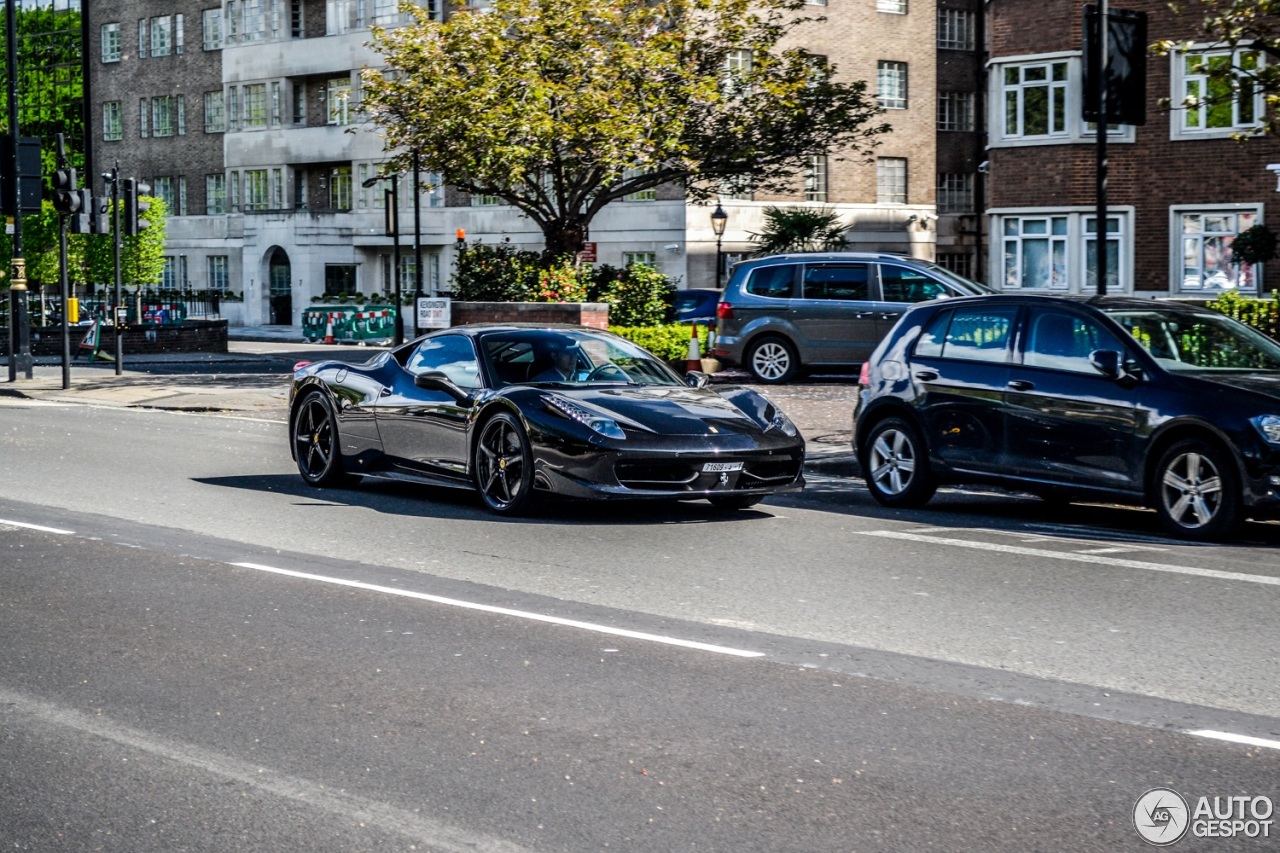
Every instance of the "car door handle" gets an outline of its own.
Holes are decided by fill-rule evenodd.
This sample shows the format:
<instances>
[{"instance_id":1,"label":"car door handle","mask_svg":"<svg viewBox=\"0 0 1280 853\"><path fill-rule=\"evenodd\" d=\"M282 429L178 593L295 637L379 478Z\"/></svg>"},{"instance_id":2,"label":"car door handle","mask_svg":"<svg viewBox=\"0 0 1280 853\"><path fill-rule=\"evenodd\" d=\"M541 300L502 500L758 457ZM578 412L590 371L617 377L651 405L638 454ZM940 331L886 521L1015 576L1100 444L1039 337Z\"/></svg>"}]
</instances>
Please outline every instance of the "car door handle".
<instances>
[{"instance_id":1,"label":"car door handle","mask_svg":"<svg viewBox=\"0 0 1280 853\"><path fill-rule=\"evenodd\" d=\"M915 373L916 378L922 381L933 381L939 379L939 375L936 371L928 370L920 370Z\"/></svg>"},{"instance_id":2,"label":"car door handle","mask_svg":"<svg viewBox=\"0 0 1280 853\"><path fill-rule=\"evenodd\" d=\"M901 316L899 313L886 312L881 314L879 318L886 320L895 320Z\"/></svg>"},{"instance_id":3,"label":"car door handle","mask_svg":"<svg viewBox=\"0 0 1280 853\"><path fill-rule=\"evenodd\" d=\"M854 315L856 319L864 319L874 316L874 312L859 312Z\"/></svg>"},{"instance_id":4,"label":"car door handle","mask_svg":"<svg viewBox=\"0 0 1280 853\"><path fill-rule=\"evenodd\" d=\"M1012 380L1007 383L1007 387L1012 390L1021 391L1028 391L1034 389L1034 383L1026 380Z\"/></svg>"}]
</instances>

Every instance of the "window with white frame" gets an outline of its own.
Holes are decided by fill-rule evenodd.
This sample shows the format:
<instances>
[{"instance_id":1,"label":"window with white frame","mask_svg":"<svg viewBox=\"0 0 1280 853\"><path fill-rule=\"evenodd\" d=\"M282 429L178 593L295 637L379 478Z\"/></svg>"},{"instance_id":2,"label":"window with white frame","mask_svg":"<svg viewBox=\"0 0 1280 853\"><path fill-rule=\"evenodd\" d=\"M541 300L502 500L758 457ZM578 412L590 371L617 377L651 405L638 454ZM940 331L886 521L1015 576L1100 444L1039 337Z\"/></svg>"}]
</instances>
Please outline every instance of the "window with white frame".
<instances>
[{"instance_id":1,"label":"window with white frame","mask_svg":"<svg viewBox=\"0 0 1280 853\"><path fill-rule=\"evenodd\" d=\"M1253 50L1240 49L1233 51L1194 51L1174 54L1174 98L1182 107L1173 111L1175 135L1182 136L1228 135L1254 129L1262 124L1264 113L1263 91L1255 79L1264 62L1262 53Z\"/></svg>"},{"instance_id":2,"label":"window with white frame","mask_svg":"<svg viewBox=\"0 0 1280 853\"><path fill-rule=\"evenodd\" d=\"M185 289L187 282L187 255L164 256L162 261L161 288L172 290Z\"/></svg>"},{"instance_id":3,"label":"window with white frame","mask_svg":"<svg viewBox=\"0 0 1280 853\"><path fill-rule=\"evenodd\" d=\"M294 81L292 88L292 114L291 119L293 124L298 125L306 125L307 119L306 84L300 81Z\"/></svg>"},{"instance_id":4,"label":"window with white frame","mask_svg":"<svg viewBox=\"0 0 1280 853\"><path fill-rule=\"evenodd\" d=\"M471 196L471 206L490 206L507 204L500 196L494 195L477 194Z\"/></svg>"},{"instance_id":5,"label":"window with white frame","mask_svg":"<svg viewBox=\"0 0 1280 853\"><path fill-rule=\"evenodd\" d=\"M171 212L176 212L177 207L176 203L175 182L173 178L169 176L162 176L153 178L152 185L152 192L155 197L159 198L164 202L165 210Z\"/></svg>"},{"instance_id":6,"label":"window with white frame","mask_svg":"<svg viewBox=\"0 0 1280 853\"><path fill-rule=\"evenodd\" d=\"M183 54L185 45L184 24L185 19L183 14L175 14L174 19L173 36L174 52L179 55Z\"/></svg>"},{"instance_id":7,"label":"window with white frame","mask_svg":"<svg viewBox=\"0 0 1280 853\"><path fill-rule=\"evenodd\" d=\"M876 0L876 10L880 12L896 14L907 14L907 0Z\"/></svg>"},{"instance_id":8,"label":"window with white frame","mask_svg":"<svg viewBox=\"0 0 1280 853\"><path fill-rule=\"evenodd\" d=\"M971 131L975 130L974 117L975 95L971 92L940 92L938 98L938 123L937 130L942 131Z\"/></svg>"},{"instance_id":9,"label":"window with white frame","mask_svg":"<svg viewBox=\"0 0 1280 853\"><path fill-rule=\"evenodd\" d=\"M644 202L656 200L656 187L651 187L627 194L622 200L626 201ZM623 176L623 180L631 180L639 178L645 174L644 170L636 168L625 169Z\"/></svg>"},{"instance_id":10,"label":"window with white frame","mask_svg":"<svg viewBox=\"0 0 1280 853\"><path fill-rule=\"evenodd\" d=\"M1003 261L1003 286L1005 290L1032 289L1067 290L1069 286L1068 271L1069 217L1065 215L1056 216L1036 215L1017 216L1009 215L1001 218L1000 238Z\"/></svg>"},{"instance_id":11,"label":"window with white frame","mask_svg":"<svg viewBox=\"0 0 1280 853\"><path fill-rule=\"evenodd\" d=\"M351 104L352 86L350 77L330 79L327 84L327 92L326 96L328 116L327 123L331 125L348 125L351 121Z\"/></svg>"},{"instance_id":12,"label":"window with white frame","mask_svg":"<svg viewBox=\"0 0 1280 853\"><path fill-rule=\"evenodd\" d=\"M975 16L972 11L956 9L938 8L937 48L970 51L975 50Z\"/></svg>"},{"instance_id":13,"label":"window with white frame","mask_svg":"<svg viewBox=\"0 0 1280 853\"><path fill-rule=\"evenodd\" d=\"M624 268L631 267L637 265L643 265L656 269L656 252L625 252L621 254Z\"/></svg>"},{"instance_id":14,"label":"window with white frame","mask_svg":"<svg viewBox=\"0 0 1280 853\"><path fill-rule=\"evenodd\" d=\"M103 103L103 141L120 141L123 137L123 117L121 101L109 101Z\"/></svg>"},{"instance_id":15,"label":"window with white frame","mask_svg":"<svg viewBox=\"0 0 1280 853\"><path fill-rule=\"evenodd\" d=\"M330 206L335 209L342 210L351 209L353 202L353 177L350 165L334 167L330 174Z\"/></svg>"},{"instance_id":16,"label":"window with white frame","mask_svg":"<svg viewBox=\"0 0 1280 853\"><path fill-rule=\"evenodd\" d=\"M147 138L149 134L149 124L148 120L150 112L150 106L149 99L143 97L139 102L139 134L140 138Z\"/></svg>"},{"instance_id":17,"label":"window with white frame","mask_svg":"<svg viewBox=\"0 0 1280 853\"><path fill-rule=\"evenodd\" d=\"M907 199L907 160L903 158L878 158L876 162L877 186L877 204L883 204L905 203Z\"/></svg>"},{"instance_id":18,"label":"window with white frame","mask_svg":"<svg viewBox=\"0 0 1280 853\"><path fill-rule=\"evenodd\" d=\"M752 69L752 56L750 51L745 49L727 51L725 58L724 76L721 85L723 96L731 99L747 94L748 87L746 80Z\"/></svg>"},{"instance_id":19,"label":"window with white frame","mask_svg":"<svg viewBox=\"0 0 1280 853\"><path fill-rule=\"evenodd\" d=\"M943 173L938 175L937 196L938 213L961 214L969 214L974 212L974 175L970 173Z\"/></svg>"},{"instance_id":20,"label":"window with white frame","mask_svg":"<svg viewBox=\"0 0 1280 853\"><path fill-rule=\"evenodd\" d=\"M186 134L186 106L185 95L176 95L175 101L176 133L181 136Z\"/></svg>"},{"instance_id":21,"label":"window with white frame","mask_svg":"<svg viewBox=\"0 0 1280 853\"><path fill-rule=\"evenodd\" d=\"M202 45L204 50L209 51L222 49L223 43L222 12L221 8L202 10Z\"/></svg>"},{"instance_id":22,"label":"window with white frame","mask_svg":"<svg viewBox=\"0 0 1280 853\"><path fill-rule=\"evenodd\" d=\"M326 35L337 35L363 28L365 24L365 5L364 0L326 0Z\"/></svg>"},{"instance_id":23,"label":"window with white frame","mask_svg":"<svg viewBox=\"0 0 1280 853\"><path fill-rule=\"evenodd\" d=\"M807 161L804 189L806 201L819 202L826 202L828 197L828 164L826 155L811 155Z\"/></svg>"},{"instance_id":24,"label":"window with white frame","mask_svg":"<svg viewBox=\"0 0 1280 853\"><path fill-rule=\"evenodd\" d=\"M264 211L270 208L270 177L268 169L255 169L243 171L243 208L246 212L251 211Z\"/></svg>"},{"instance_id":25,"label":"window with white frame","mask_svg":"<svg viewBox=\"0 0 1280 853\"><path fill-rule=\"evenodd\" d=\"M138 55L139 59L147 57L147 42L148 22L146 17L138 20Z\"/></svg>"},{"instance_id":26,"label":"window with white frame","mask_svg":"<svg viewBox=\"0 0 1280 853\"><path fill-rule=\"evenodd\" d=\"M119 23L108 23L101 26L101 62L106 63L112 63L121 61L121 36Z\"/></svg>"},{"instance_id":27,"label":"window with white frame","mask_svg":"<svg viewBox=\"0 0 1280 853\"><path fill-rule=\"evenodd\" d=\"M1069 78L1069 63L1063 60L1005 66L1002 71L1003 138L1021 138L1068 136L1067 102Z\"/></svg>"},{"instance_id":28,"label":"window with white frame","mask_svg":"<svg viewBox=\"0 0 1280 853\"><path fill-rule=\"evenodd\" d=\"M216 291L224 292L228 289L229 281L229 257L225 255L207 256L207 289Z\"/></svg>"},{"instance_id":29,"label":"window with white frame","mask_svg":"<svg viewBox=\"0 0 1280 853\"><path fill-rule=\"evenodd\" d=\"M1108 216L1106 231L1106 283L1108 293L1121 289L1123 253L1126 242L1124 231L1124 218L1116 216ZM1083 231L1085 278L1085 292L1096 293L1098 276L1097 249L1097 216L1085 216L1082 223Z\"/></svg>"},{"instance_id":30,"label":"window with white frame","mask_svg":"<svg viewBox=\"0 0 1280 853\"><path fill-rule=\"evenodd\" d=\"M211 215L221 215L227 213L227 187L225 174L206 174L206 214Z\"/></svg>"},{"instance_id":31,"label":"window with white frame","mask_svg":"<svg viewBox=\"0 0 1280 853\"><path fill-rule=\"evenodd\" d=\"M150 56L155 57L166 56L170 54L172 49L172 16L162 16L151 18L150 37Z\"/></svg>"},{"instance_id":32,"label":"window with white frame","mask_svg":"<svg viewBox=\"0 0 1280 853\"><path fill-rule=\"evenodd\" d=\"M159 96L151 98L152 127L151 132L152 137L168 137L174 135L174 96Z\"/></svg>"},{"instance_id":33,"label":"window with white frame","mask_svg":"<svg viewBox=\"0 0 1280 853\"><path fill-rule=\"evenodd\" d=\"M204 128L206 133L224 132L226 128L226 118L224 100L224 93L220 91L204 93Z\"/></svg>"},{"instance_id":34,"label":"window with white frame","mask_svg":"<svg viewBox=\"0 0 1280 853\"><path fill-rule=\"evenodd\" d=\"M242 94L243 104L243 129L261 129L267 126L268 118L267 87L265 83L244 85Z\"/></svg>"},{"instance_id":35,"label":"window with white frame","mask_svg":"<svg viewBox=\"0 0 1280 853\"><path fill-rule=\"evenodd\" d=\"M880 106L886 109L907 109L908 90L907 79L908 67L906 62L880 60L877 64L877 98Z\"/></svg>"},{"instance_id":36,"label":"window with white frame","mask_svg":"<svg viewBox=\"0 0 1280 853\"><path fill-rule=\"evenodd\" d=\"M223 35L225 44L233 45L238 43L241 23L241 12L239 0L227 0L223 19Z\"/></svg>"},{"instance_id":37,"label":"window with white frame","mask_svg":"<svg viewBox=\"0 0 1280 853\"><path fill-rule=\"evenodd\" d=\"M1258 223L1259 212L1257 208L1216 210L1212 209L1174 208L1173 219L1175 245L1180 247L1177 266L1174 271L1175 291L1185 293L1204 293L1213 294L1232 289L1251 292L1256 291L1259 279L1257 265L1233 264L1231 246L1237 234Z\"/></svg>"},{"instance_id":38,"label":"window with white frame","mask_svg":"<svg viewBox=\"0 0 1280 853\"><path fill-rule=\"evenodd\" d=\"M265 41L267 24L264 6L264 0L242 0L241 4L243 17L243 23L240 34L239 43L244 44Z\"/></svg>"},{"instance_id":39,"label":"window with white frame","mask_svg":"<svg viewBox=\"0 0 1280 853\"><path fill-rule=\"evenodd\" d=\"M279 127L283 124L282 103L282 84L278 81L272 81L271 86L270 111L270 121L272 127Z\"/></svg>"}]
</instances>

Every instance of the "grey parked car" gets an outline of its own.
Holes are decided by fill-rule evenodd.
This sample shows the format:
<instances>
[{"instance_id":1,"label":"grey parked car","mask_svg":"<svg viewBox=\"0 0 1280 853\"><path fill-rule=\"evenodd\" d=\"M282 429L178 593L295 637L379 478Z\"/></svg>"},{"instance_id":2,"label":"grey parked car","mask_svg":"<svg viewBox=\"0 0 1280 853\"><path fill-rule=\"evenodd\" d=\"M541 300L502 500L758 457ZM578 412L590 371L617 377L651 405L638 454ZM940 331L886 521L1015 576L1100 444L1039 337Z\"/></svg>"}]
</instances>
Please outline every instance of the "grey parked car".
<instances>
[{"instance_id":1,"label":"grey parked car","mask_svg":"<svg viewBox=\"0 0 1280 853\"><path fill-rule=\"evenodd\" d=\"M850 369L864 362L904 311L913 304L932 299L993 293L988 286L968 280L932 262L886 253L836 252L777 255L744 262L735 266L717 310L717 338L712 354L728 365L742 365L760 382L774 384L790 381L803 368L823 366Z\"/></svg>"}]
</instances>

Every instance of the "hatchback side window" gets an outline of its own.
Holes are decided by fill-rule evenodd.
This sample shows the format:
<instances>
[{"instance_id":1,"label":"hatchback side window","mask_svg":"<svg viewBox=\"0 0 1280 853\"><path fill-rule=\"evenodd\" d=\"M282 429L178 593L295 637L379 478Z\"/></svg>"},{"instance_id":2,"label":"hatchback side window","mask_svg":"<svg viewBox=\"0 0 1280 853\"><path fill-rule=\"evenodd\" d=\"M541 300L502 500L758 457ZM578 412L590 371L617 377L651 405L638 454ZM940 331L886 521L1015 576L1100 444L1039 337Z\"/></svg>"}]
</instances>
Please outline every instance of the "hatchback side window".
<instances>
[{"instance_id":1,"label":"hatchback side window","mask_svg":"<svg viewBox=\"0 0 1280 853\"><path fill-rule=\"evenodd\" d=\"M950 312L945 334L942 340L941 357L951 359L961 359L992 362L1006 362L1008 344L1017 311L1015 306L987 308L971 307ZM935 331L932 325L926 334L931 334L935 340L940 329ZM917 344L917 354L922 354Z\"/></svg>"},{"instance_id":2,"label":"hatchback side window","mask_svg":"<svg viewBox=\"0 0 1280 853\"><path fill-rule=\"evenodd\" d=\"M1030 317L1024 365L1085 373L1098 373L1089 360L1090 353L1099 349L1116 350L1124 353L1125 349L1111 333L1084 318L1058 311L1046 311Z\"/></svg>"},{"instance_id":3,"label":"hatchback side window","mask_svg":"<svg viewBox=\"0 0 1280 853\"><path fill-rule=\"evenodd\" d=\"M920 272L896 265L882 264L880 270L882 289L882 300L891 302L914 303L952 295L951 291L947 286Z\"/></svg>"},{"instance_id":4,"label":"hatchback side window","mask_svg":"<svg viewBox=\"0 0 1280 853\"><path fill-rule=\"evenodd\" d=\"M757 268L752 272L745 286L745 291L753 295L776 298L786 298L791 297L794 277L794 265L779 265Z\"/></svg>"},{"instance_id":5,"label":"hatchback side window","mask_svg":"<svg viewBox=\"0 0 1280 853\"><path fill-rule=\"evenodd\" d=\"M823 265L807 266L804 271L802 295L806 299L833 300L852 300L865 301L870 299L869 288L869 264L847 264L845 265Z\"/></svg>"},{"instance_id":6,"label":"hatchback side window","mask_svg":"<svg viewBox=\"0 0 1280 853\"><path fill-rule=\"evenodd\" d=\"M426 340L421 343L410 357L407 367L410 373L417 375L427 371L438 371L443 373L456 385L462 388L476 388L479 384L478 362L473 346L468 338L458 335L447 335Z\"/></svg>"}]
</instances>

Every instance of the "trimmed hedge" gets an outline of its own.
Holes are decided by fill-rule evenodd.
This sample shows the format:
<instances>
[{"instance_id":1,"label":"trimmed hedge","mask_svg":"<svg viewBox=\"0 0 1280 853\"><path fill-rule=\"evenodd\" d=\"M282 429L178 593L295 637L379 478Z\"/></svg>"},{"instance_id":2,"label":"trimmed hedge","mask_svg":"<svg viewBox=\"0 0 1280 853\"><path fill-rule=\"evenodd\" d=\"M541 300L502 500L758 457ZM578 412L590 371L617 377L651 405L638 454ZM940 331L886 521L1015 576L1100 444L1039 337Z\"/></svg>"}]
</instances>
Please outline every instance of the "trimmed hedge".
<instances>
[{"instance_id":1,"label":"trimmed hedge","mask_svg":"<svg viewBox=\"0 0 1280 853\"><path fill-rule=\"evenodd\" d=\"M668 361L686 361L688 354L691 326L680 324L658 326L608 326L610 331L646 349L659 358ZM696 326L699 342L700 351L705 357L706 351L707 328L700 326Z\"/></svg>"}]
</instances>

